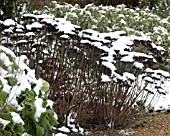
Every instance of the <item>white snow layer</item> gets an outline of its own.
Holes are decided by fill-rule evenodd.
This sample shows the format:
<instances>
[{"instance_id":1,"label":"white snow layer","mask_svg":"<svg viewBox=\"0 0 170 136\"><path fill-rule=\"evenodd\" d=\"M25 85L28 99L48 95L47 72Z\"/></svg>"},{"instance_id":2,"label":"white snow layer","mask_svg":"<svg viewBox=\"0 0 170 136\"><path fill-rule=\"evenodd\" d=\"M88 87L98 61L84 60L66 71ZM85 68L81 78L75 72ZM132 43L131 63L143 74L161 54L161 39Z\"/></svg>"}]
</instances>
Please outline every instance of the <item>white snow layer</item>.
<instances>
[{"instance_id":1,"label":"white snow layer","mask_svg":"<svg viewBox=\"0 0 170 136\"><path fill-rule=\"evenodd\" d=\"M67 133L70 133L70 131L67 127L63 126L64 127L58 128L59 131Z\"/></svg>"},{"instance_id":2,"label":"white snow layer","mask_svg":"<svg viewBox=\"0 0 170 136\"><path fill-rule=\"evenodd\" d=\"M103 79L100 81L105 82L110 82L111 81L110 77L104 74L102 74L101 78Z\"/></svg>"},{"instance_id":3,"label":"white snow layer","mask_svg":"<svg viewBox=\"0 0 170 136\"><path fill-rule=\"evenodd\" d=\"M142 64L144 63L134 62L133 66L138 69L143 69L144 65Z\"/></svg>"},{"instance_id":4,"label":"white snow layer","mask_svg":"<svg viewBox=\"0 0 170 136\"><path fill-rule=\"evenodd\" d=\"M15 125L16 124L20 124L20 122L23 126L24 125L24 121L23 121L18 113L14 112L10 112L11 116L12 114L12 119Z\"/></svg>"},{"instance_id":5,"label":"white snow layer","mask_svg":"<svg viewBox=\"0 0 170 136\"><path fill-rule=\"evenodd\" d=\"M47 109L42 107L43 102L42 98L40 98L36 97L34 104L36 107L36 112L34 116L35 119L38 123L39 117L40 119L41 113L42 113L46 111L46 110Z\"/></svg>"},{"instance_id":6,"label":"white snow layer","mask_svg":"<svg viewBox=\"0 0 170 136\"><path fill-rule=\"evenodd\" d=\"M56 133L58 134L53 134L53 136L68 136L68 135L61 133Z\"/></svg>"},{"instance_id":7,"label":"white snow layer","mask_svg":"<svg viewBox=\"0 0 170 136\"><path fill-rule=\"evenodd\" d=\"M6 120L0 118L0 124L4 125L3 126L3 130L6 126L6 125L10 123L10 121Z\"/></svg>"},{"instance_id":8,"label":"white snow layer","mask_svg":"<svg viewBox=\"0 0 170 136\"><path fill-rule=\"evenodd\" d=\"M8 27L11 26L15 26L16 24L16 22L14 20L10 19L6 19L3 23L3 25Z\"/></svg>"}]
</instances>

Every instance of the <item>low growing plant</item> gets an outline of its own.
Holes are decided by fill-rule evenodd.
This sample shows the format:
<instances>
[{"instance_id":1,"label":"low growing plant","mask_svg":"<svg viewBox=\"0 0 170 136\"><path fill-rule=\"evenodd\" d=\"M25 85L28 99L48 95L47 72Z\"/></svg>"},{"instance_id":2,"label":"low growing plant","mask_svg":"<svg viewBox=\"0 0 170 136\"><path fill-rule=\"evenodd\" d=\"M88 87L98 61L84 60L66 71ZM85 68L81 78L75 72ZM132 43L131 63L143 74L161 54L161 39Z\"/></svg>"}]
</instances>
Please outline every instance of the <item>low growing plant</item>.
<instances>
[{"instance_id":1,"label":"low growing plant","mask_svg":"<svg viewBox=\"0 0 170 136\"><path fill-rule=\"evenodd\" d=\"M6 135L6 134L10 136L15 135L20 135L24 134L35 136L35 135L40 136L48 135L49 133L53 131L53 127L58 124L57 120L57 116L52 108L53 102L46 97L45 93L49 88L49 84L45 81L41 79L37 80L35 77L34 71L28 68L25 62L28 62L27 58L23 56L17 57L15 55L12 51L0 45L0 103L0 135Z\"/></svg>"}]
</instances>

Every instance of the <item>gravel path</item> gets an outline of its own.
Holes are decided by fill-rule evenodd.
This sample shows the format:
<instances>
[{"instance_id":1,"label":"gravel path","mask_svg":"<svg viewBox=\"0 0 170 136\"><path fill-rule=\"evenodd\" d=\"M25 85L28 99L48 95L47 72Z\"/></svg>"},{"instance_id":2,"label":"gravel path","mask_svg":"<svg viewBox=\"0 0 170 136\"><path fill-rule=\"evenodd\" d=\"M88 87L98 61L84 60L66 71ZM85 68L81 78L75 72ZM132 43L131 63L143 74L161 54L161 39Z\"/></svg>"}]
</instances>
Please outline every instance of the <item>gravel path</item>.
<instances>
[{"instance_id":1,"label":"gravel path","mask_svg":"<svg viewBox=\"0 0 170 136\"><path fill-rule=\"evenodd\" d=\"M170 136L170 112L169 114L159 113L151 113L153 114L149 114L147 117L140 119L142 120L137 121L137 123L132 125L130 128L122 130L110 130L110 129L103 131L96 131L91 133L90 132L88 136Z\"/></svg>"},{"instance_id":2,"label":"gravel path","mask_svg":"<svg viewBox=\"0 0 170 136\"><path fill-rule=\"evenodd\" d=\"M133 136L170 136L170 114L165 114L161 113L163 114L156 114L152 117L148 119L146 123L145 122L144 127L140 127L132 130L135 132Z\"/></svg>"}]
</instances>

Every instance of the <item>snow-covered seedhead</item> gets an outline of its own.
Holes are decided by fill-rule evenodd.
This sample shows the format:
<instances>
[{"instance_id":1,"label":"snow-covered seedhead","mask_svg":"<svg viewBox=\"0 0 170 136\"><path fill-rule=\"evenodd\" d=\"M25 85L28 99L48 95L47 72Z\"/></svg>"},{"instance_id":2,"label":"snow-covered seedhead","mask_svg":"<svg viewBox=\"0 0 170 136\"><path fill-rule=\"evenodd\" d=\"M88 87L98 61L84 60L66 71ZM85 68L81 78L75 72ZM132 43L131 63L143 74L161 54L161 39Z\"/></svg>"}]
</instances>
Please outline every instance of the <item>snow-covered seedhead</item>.
<instances>
[{"instance_id":1,"label":"snow-covered seedhead","mask_svg":"<svg viewBox=\"0 0 170 136\"><path fill-rule=\"evenodd\" d=\"M57 119L55 114L52 109L52 101L47 99L45 93L49 88L49 84L45 81L41 79L37 80L35 76L34 70L30 69L27 65L28 60L26 56L22 56L18 57L9 49L0 45L0 103L1 108L0 115L0 130L1 135L9 134L10 135L20 135L26 132L26 133L34 135L44 135L46 132L51 131L53 126L57 125Z\"/></svg>"},{"instance_id":2,"label":"snow-covered seedhead","mask_svg":"<svg viewBox=\"0 0 170 136\"><path fill-rule=\"evenodd\" d=\"M154 14L157 9L156 7L154 11L154 12L150 11L148 8L144 9L136 8L134 9L128 8L124 5L119 5L114 7L108 6L96 6L93 4L86 5L84 8L80 8L80 7L76 5L74 6L70 4L66 4L62 5L56 2L53 2L49 7L45 7L38 13L47 14L52 14L56 17L58 18L63 17L67 20L71 21L73 24L80 25L82 29L91 29L96 30L100 32L109 32L120 31L124 30L128 35L134 35L143 36L145 35L151 39L155 44L163 46L168 52L168 50L170 42L170 37L169 35L170 31L169 27L170 23L170 19L167 15L167 17L162 19L159 15ZM157 3L161 3L160 4L164 3L161 7L163 8L168 7L164 10L162 9L157 11L160 11L161 15L166 15L166 14L162 14L162 12L166 12L167 9L169 10L169 2L167 4L163 1L167 1L169 0L165 0ZM169 63L166 66L168 69L170 65L170 62L166 61ZM167 57L169 58L168 54ZM169 12L166 13L168 14ZM159 5L158 8L159 9Z\"/></svg>"}]
</instances>

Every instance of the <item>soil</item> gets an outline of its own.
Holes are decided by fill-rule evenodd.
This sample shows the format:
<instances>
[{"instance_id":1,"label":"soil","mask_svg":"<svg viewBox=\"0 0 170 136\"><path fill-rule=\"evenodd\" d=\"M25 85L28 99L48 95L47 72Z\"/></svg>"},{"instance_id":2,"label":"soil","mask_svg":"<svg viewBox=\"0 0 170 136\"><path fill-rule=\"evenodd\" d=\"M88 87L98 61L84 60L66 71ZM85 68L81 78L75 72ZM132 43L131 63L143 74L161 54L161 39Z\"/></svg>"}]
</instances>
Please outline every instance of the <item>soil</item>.
<instances>
[{"instance_id":1,"label":"soil","mask_svg":"<svg viewBox=\"0 0 170 136\"><path fill-rule=\"evenodd\" d=\"M149 113L148 115L135 122L129 126L125 129L119 130L110 130L112 129L97 131L92 131L88 133L88 136L170 136L170 114L162 113Z\"/></svg>"},{"instance_id":2,"label":"soil","mask_svg":"<svg viewBox=\"0 0 170 136\"><path fill-rule=\"evenodd\" d=\"M134 134L134 136L170 136L170 114L156 113L158 114L154 114L154 116L148 119L144 126L145 127L141 127L134 129L133 128Z\"/></svg>"}]
</instances>

